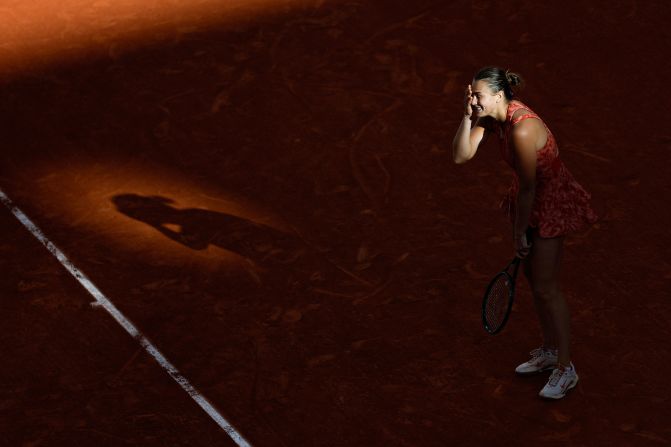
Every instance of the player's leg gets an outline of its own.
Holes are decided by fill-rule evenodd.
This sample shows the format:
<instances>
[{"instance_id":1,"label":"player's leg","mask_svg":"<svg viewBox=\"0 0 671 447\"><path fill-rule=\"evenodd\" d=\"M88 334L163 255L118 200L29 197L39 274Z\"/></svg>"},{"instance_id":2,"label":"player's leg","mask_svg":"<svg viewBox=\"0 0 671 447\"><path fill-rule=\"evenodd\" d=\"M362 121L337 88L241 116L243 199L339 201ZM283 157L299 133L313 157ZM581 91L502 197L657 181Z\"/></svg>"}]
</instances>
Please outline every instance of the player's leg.
<instances>
[{"instance_id":1,"label":"player's leg","mask_svg":"<svg viewBox=\"0 0 671 447\"><path fill-rule=\"evenodd\" d=\"M543 338L543 347L554 351L557 347L557 343L552 321L546 308L541 301L534 299L534 305L539 321ZM533 291L532 278L532 259L534 258L535 244L533 244L529 254L522 262L523 271L531 290ZM533 242L534 234L538 230L531 228L527 234L531 236L528 240Z\"/></svg>"},{"instance_id":2,"label":"player's leg","mask_svg":"<svg viewBox=\"0 0 671 447\"><path fill-rule=\"evenodd\" d=\"M530 352L531 358L515 368L515 372L522 375L533 374L553 369L557 363L557 342L554 328L550 314L542 302L534 299L534 305L543 337L543 345L539 348L535 349ZM528 256L522 262L522 268L530 288L532 287L533 267L533 262L535 246L533 245L534 235L538 230L530 227L527 231L527 240L533 243Z\"/></svg>"},{"instance_id":3,"label":"player's leg","mask_svg":"<svg viewBox=\"0 0 671 447\"><path fill-rule=\"evenodd\" d=\"M548 238L542 238L535 234L533 243L536 249L534 257L531 261L531 280L534 299L545 309L552 326L558 349L558 363L547 383L539 393L541 397L553 399L563 398L578 382L578 376L574 367L570 360L570 323L568 307L559 287L559 276L561 255L564 237Z\"/></svg>"},{"instance_id":4,"label":"player's leg","mask_svg":"<svg viewBox=\"0 0 671 447\"><path fill-rule=\"evenodd\" d=\"M533 245L532 256L530 260L530 283L536 307L541 310L548 333L548 338L555 343L558 350L559 363L567 366L570 362L570 321L568 307L559 286L560 263L564 237L548 238L541 238L536 232L533 236Z\"/></svg>"},{"instance_id":5,"label":"player's leg","mask_svg":"<svg viewBox=\"0 0 671 447\"><path fill-rule=\"evenodd\" d=\"M540 324L543 337L543 345L539 348L532 350L530 354L531 356L529 360L519 365L515 369L516 373L524 375L533 374L555 368L557 361L557 346L555 333L549 313L542 302L534 299L534 303L536 311ZM532 269L535 246L532 243L532 247L528 256L522 262L522 266L524 274L531 288L533 274ZM527 240L533 242L534 234L537 230L531 227L527 232Z\"/></svg>"}]
</instances>

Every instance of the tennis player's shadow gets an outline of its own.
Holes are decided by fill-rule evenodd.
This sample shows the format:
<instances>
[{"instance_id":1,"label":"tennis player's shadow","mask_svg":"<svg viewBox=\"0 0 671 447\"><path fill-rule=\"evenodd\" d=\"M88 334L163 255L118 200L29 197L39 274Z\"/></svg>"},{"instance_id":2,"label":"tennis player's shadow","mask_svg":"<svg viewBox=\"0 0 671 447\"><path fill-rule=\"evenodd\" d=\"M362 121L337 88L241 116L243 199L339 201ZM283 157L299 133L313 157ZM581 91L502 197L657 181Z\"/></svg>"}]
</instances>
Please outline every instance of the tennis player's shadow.
<instances>
[{"instance_id":1,"label":"tennis player's shadow","mask_svg":"<svg viewBox=\"0 0 671 447\"><path fill-rule=\"evenodd\" d=\"M136 220L148 224L167 237L194 250L203 250L212 245L228 250L248 259L261 266L269 266L275 264L289 264L303 258L306 251L301 241L293 235L282 232L270 227L242 218L228 214L199 208L180 209L172 206L173 200L159 196L145 196L134 194L120 194L111 198L118 211Z\"/></svg>"}]
</instances>

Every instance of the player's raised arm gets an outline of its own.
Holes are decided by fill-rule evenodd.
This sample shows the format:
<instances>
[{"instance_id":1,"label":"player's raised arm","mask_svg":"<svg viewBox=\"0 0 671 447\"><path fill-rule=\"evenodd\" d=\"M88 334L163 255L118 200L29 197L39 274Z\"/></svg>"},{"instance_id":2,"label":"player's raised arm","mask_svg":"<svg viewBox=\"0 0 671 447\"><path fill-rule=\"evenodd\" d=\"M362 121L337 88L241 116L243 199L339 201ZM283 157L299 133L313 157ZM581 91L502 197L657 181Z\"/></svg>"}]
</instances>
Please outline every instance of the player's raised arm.
<instances>
[{"instance_id":1,"label":"player's raised arm","mask_svg":"<svg viewBox=\"0 0 671 447\"><path fill-rule=\"evenodd\" d=\"M453 140L453 158L455 163L460 164L464 163L472 158L475 154L480 144L486 140L487 131L482 124L482 119L478 118L474 120L472 118L473 109L472 108L473 97L470 84L466 90L464 101L464 115L461 123Z\"/></svg>"}]
</instances>

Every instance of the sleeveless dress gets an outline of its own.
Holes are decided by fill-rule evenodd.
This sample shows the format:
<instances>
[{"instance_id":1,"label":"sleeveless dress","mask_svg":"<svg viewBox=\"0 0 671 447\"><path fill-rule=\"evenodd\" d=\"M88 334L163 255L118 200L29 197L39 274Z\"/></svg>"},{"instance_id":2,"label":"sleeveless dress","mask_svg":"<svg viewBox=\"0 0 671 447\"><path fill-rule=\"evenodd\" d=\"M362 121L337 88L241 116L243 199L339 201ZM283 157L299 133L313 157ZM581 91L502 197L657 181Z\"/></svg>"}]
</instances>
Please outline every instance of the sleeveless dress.
<instances>
[{"instance_id":1,"label":"sleeveless dress","mask_svg":"<svg viewBox=\"0 0 671 447\"><path fill-rule=\"evenodd\" d=\"M547 132L547 141L544 147L537 151L535 196L529 220L529 226L537 228L541 237L550 238L564 235L581 229L596 222L598 217L590 205L591 195L577 182L559 157L558 145L553 135L540 117L524 104L516 100L509 103L505 123L494 122L493 129L499 138L502 157L513 169L514 175L512 183L500 206L513 224L515 220L516 200L519 189L519 178L514 170L514 154L510 138L513 126L522 120L532 118L541 120ZM513 120L513 114L521 108L529 111Z\"/></svg>"}]
</instances>

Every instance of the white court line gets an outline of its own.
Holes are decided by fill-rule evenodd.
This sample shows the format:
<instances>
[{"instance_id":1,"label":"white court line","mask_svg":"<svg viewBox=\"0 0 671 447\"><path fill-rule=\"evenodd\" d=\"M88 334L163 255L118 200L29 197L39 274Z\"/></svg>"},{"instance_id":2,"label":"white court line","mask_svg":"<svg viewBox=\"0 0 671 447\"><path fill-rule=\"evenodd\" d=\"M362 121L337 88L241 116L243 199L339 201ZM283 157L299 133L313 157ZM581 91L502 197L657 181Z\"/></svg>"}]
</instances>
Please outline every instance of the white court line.
<instances>
[{"instance_id":1,"label":"white court line","mask_svg":"<svg viewBox=\"0 0 671 447\"><path fill-rule=\"evenodd\" d=\"M137 340L140 344L181 387L232 439L239 447L252 447L235 429L190 383L163 355L116 307L52 242L48 240L42 232L21 210L16 207L8 196L0 188L0 200L14 215L60 262L80 283L95 299L98 305L104 308L133 338Z\"/></svg>"}]
</instances>

